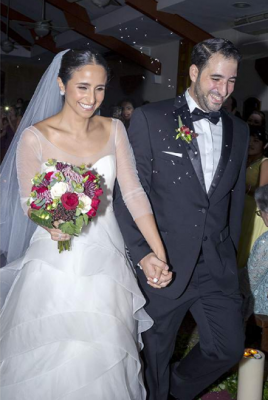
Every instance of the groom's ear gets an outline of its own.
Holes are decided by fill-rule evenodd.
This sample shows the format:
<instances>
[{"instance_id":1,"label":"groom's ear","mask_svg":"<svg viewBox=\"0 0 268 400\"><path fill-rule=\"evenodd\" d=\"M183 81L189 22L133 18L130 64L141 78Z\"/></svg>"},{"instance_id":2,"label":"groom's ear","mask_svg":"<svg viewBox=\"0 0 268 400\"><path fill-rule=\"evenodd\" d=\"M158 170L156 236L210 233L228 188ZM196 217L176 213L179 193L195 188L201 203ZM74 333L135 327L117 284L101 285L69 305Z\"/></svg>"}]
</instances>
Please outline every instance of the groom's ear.
<instances>
[{"instance_id":1,"label":"groom's ear","mask_svg":"<svg viewBox=\"0 0 268 400\"><path fill-rule=\"evenodd\" d=\"M198 67L194 64L192 64L189 69L189 75L192 82L196 82L196 81L198 77L199 71Z\"/></svg>"}]
</instances>

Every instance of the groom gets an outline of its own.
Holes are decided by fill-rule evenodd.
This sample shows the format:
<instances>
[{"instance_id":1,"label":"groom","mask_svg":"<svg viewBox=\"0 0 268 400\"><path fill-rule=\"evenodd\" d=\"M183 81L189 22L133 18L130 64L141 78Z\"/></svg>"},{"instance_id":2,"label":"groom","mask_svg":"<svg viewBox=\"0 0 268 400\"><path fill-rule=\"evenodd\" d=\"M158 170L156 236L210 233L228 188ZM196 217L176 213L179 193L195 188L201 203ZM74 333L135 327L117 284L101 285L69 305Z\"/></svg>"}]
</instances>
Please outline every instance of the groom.
<instances>
[{"instance_id":1,"label":"groom","mask_svg":"<svg viewBox=\"0 0 268 400\"><path fill-rule=\"evenodd\" d=\"M143 335L144 344L145 374L149 400L168 400L169 391L176 399L191 400L242 358L244 347L244 338L241 311L241 299L238 287L236 257L245 189L245 170L247 157L248 139L247 125L241 120L221 109L223 102L230 96L234 89L240 57L238 51L230 41L222 39L209 39L195 46L192 53L190 70L191 86L185 93L175 99L150 104L134 111L129 132L129 136L134 152L140 179L149 197L162 239L165 245L170 268L173 273L173 281L164 289L166 275L162 273L157 283L146 284L153 266L153 254L132 220L119 194L115 200L115 212L126 243L135 265L139 263L142 269L137 268L138 278L147 301L146 310L154 321L153 327ZM169 364L173 353L178 330L188 309L197 323L200 341L182 361L172 366L171 373ZM182 124L190 129L178 129Z\"/></svg>"}]
</instances>

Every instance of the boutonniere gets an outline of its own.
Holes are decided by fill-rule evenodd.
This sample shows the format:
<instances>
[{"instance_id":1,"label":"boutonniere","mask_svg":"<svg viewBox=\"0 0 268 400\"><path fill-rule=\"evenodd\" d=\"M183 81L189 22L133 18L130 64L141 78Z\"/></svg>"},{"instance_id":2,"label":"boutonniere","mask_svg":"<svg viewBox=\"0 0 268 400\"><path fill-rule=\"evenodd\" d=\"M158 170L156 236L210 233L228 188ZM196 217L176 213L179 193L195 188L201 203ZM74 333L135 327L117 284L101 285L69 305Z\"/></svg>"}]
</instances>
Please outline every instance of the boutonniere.
<instances>
[{"instance_id":1,"label":"boutonniere","mask_svg":"<svg viewBox=\"0 0 268 400\"><path fill-rule=\"evenodd\" d=\"M179 139L180 138L188 143L189 143L193 140L192 139L197 137L199 135L195 133L182 123L181 117L179 115L178 119L179 127L175 130L177 133L175 140Z\"/></svg>"}]
</instances>

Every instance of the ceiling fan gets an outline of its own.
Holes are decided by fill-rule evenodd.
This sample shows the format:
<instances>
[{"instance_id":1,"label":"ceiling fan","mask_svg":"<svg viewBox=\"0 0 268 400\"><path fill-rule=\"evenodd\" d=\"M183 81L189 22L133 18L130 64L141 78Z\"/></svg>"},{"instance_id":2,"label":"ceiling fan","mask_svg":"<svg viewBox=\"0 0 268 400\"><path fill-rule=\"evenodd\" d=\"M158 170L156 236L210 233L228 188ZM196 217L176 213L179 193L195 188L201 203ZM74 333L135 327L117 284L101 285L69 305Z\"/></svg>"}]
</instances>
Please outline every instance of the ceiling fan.
<instances>
[{"instance_id":1,"label":"ceiling fan","mask_svg":"<svg viewBox=\"0 0 268 400\"><path fill-rule=\"evenodd\" d=\"M45 16L45 8L46 4L45 0L42 0L42 18L40 21L32 22L27 22L16 20L11 20L18 23L22 26L27 29L34 29L35 32L38 37L43 37L47 35L53 30L69 30L73 28L67 27L69 26L63 27L55 26L52 22L52 20L47 20Z\"/></svg>"},{"instance_id":2,"label":"ceiling fan","mask_svg":"<svg viewBox=\"0 0 268 400\"><path fill-rule=\"evenodd\" d=\"M110 5L122 6L122 5L119 1L115 0L87 0L89 1L96 6L100 8L104 8ZM66 0L70 3L76 3L80 1L81 0Z\"/></svg>"},{"instance_id":3,"label":"ceiling fan","mask_svg":"<svg viewBox=\"0 0 268 400\"><path fill-rule=\"evenodd\" d=\"M6 33L6 39L4 39L1 43L1 49L4 53L8 54L18 47L15 46L15 42L13 41L9 38L9 14L10 4L10 0L8 0L7 11L7 16Z\"/></svg>"}]
</instances>

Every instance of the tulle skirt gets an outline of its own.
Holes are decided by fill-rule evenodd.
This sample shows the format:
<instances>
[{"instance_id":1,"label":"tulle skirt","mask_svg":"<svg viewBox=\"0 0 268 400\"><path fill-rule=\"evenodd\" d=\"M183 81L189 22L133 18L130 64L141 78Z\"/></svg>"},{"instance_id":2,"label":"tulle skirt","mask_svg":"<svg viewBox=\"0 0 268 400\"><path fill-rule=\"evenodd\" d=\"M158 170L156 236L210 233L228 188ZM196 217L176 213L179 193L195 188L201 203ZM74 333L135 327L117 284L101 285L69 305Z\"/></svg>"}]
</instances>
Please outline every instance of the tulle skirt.
<instances>
[{"instance_id":1,"label":"tulle skirt","mask_svg":"<svg viewBox=\"0 0 268 400\"><path fill-rule=\"evenodd\" d=\"M49 234L41 228L37 228L25 257L4 268L1 273L3 285L10 288L1 315L1 400L54 400L58 399L71 400L144 400L146 396L142 375L142 367L139 355L142 346L141 333L152 326L152 321L143 308L145 300L138 286L133 272L124 254L124 244L113 213L109 217L91 224L80 237L72 239L72 251L58 254L57 243L52 241Z\"/></svg>"}]
</instances>

